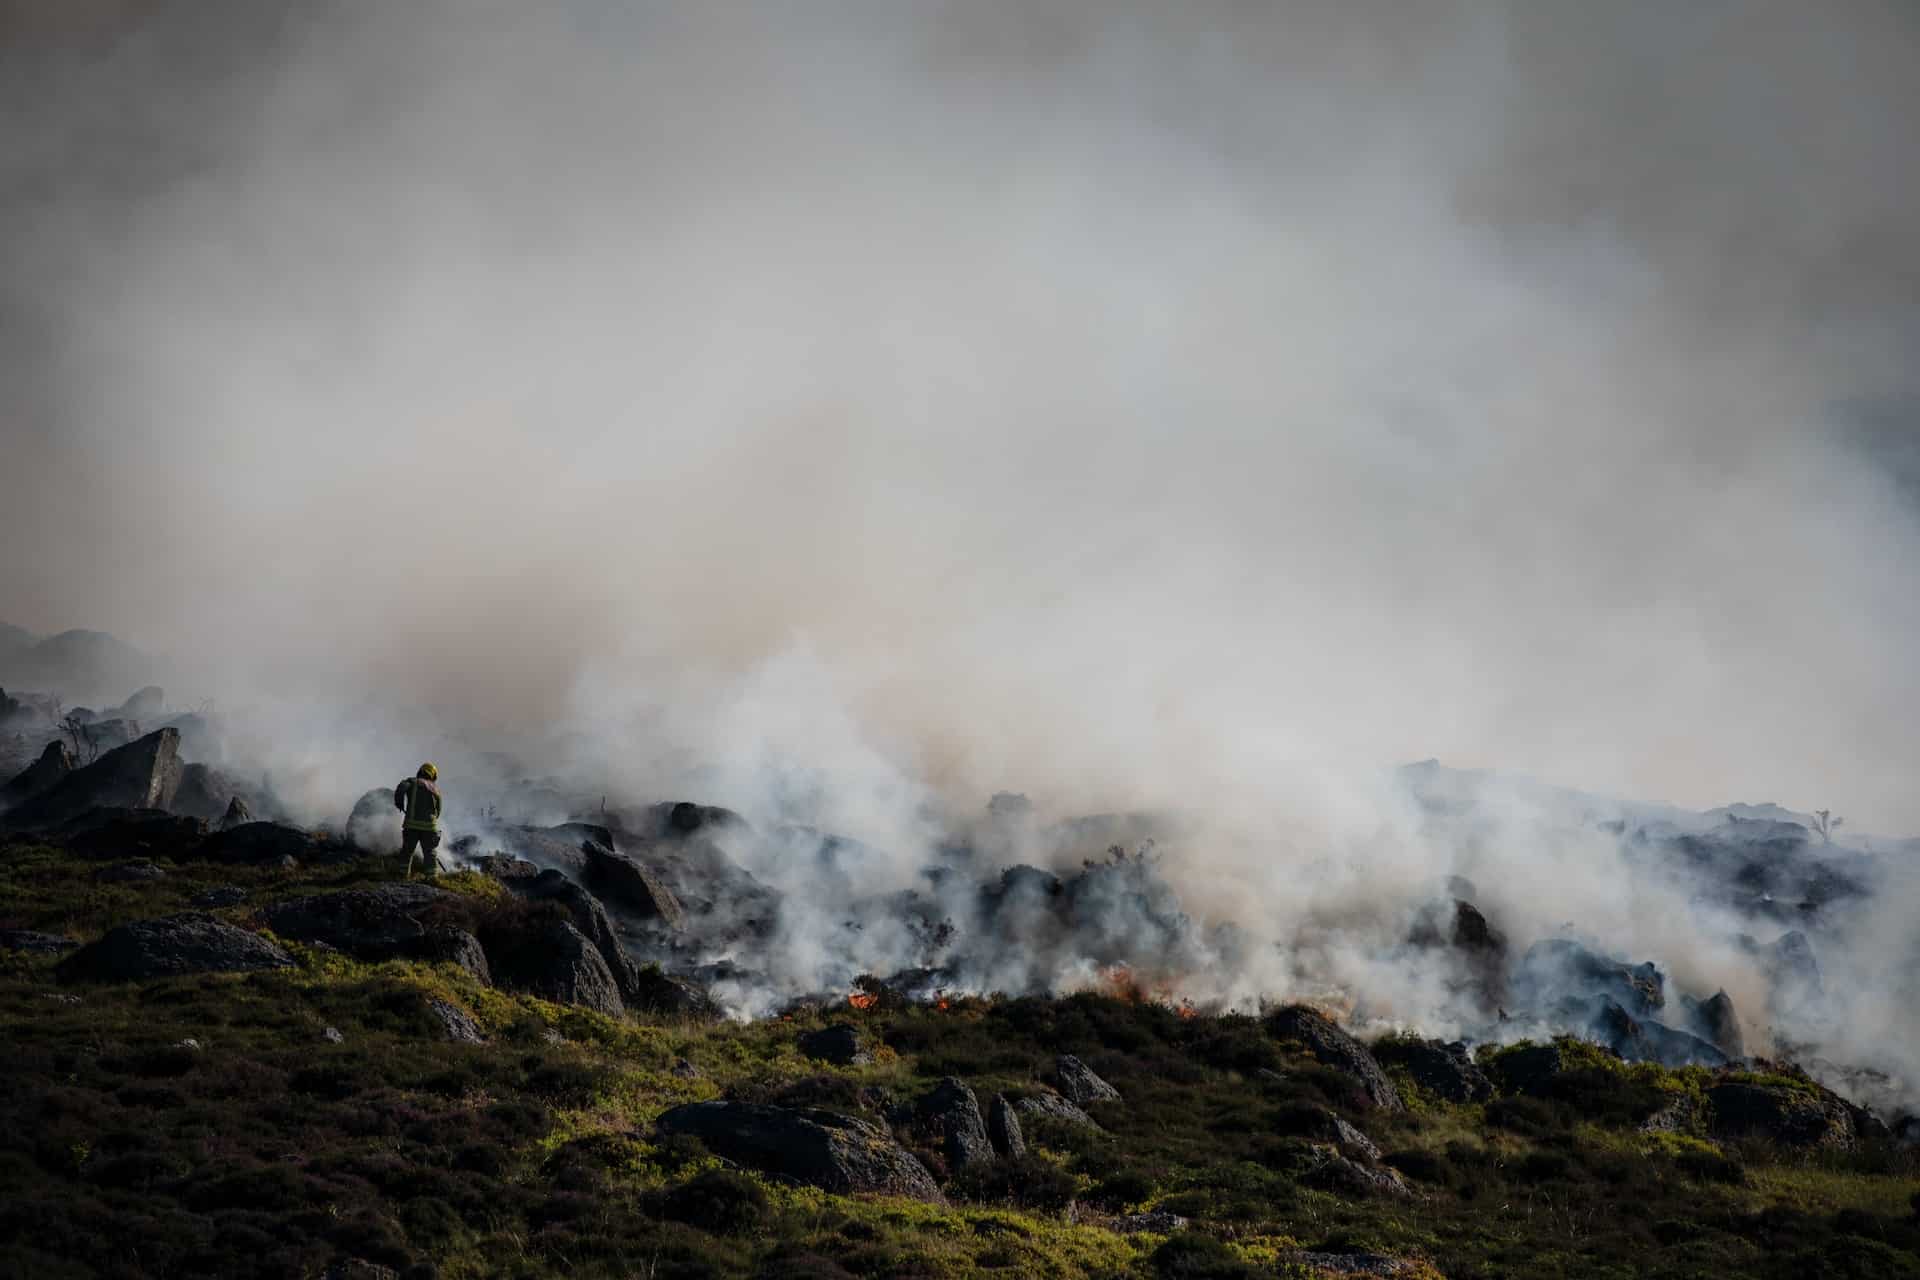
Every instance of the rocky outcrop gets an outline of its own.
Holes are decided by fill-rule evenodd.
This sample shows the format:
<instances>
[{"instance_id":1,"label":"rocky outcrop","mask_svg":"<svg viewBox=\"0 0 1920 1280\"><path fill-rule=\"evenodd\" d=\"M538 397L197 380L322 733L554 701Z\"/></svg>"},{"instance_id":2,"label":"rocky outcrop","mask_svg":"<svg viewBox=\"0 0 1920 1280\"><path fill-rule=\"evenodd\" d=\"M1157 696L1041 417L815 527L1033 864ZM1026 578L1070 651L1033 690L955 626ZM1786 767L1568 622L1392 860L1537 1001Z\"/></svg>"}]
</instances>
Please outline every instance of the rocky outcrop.
<instances>
[{"instance_id":1,"label":"rocky outcrop","mask_svg":"<svg viewBox=\"0 0 1920 1280\"><path fill-rule=\"evenodd\" d=\"M1335 1146L1348 1157L1368 1162L1378 1161L1381 1154L1376 1144L1363 1132L1329 1108L1308 1104L1285 1109L1282 1113L1282 1127L1290 1136L1305 1137Z\"/></svg>"},{"instance_id":2,"label":"rocky outcrop","mask_svg":"<svg viewBox=\"0 0 1920 1280\"><path fill-rule=\"evenodd\" d=\"M205 821L151 809L95 809L66 823L51 834L54 839L69 851L86 858L123 858L133 855L182 861L195 856L209 834Z\"/></svg>"},{"instance_id":3,"label":"rocky outcrop","mask_svg":"<svg viewBox=\"0 0 1920 1280\"><path fill-rule=\"evenodd\" d=\"M74 771L75 763L71 752L64 742L49 742L35 761L0 788L0 809L11 808L50 789Z\"/></svg>"},{"instance_id":4,"label":"rocky outcrop","mask_svg":"<svg viewBox=\"0 0 1920 1280\"><path fill-rule=\"evenodd\" d=\"M1308 1167L1299 1174L1299 1180L1303 1185L1353 1198L1385 1196L1395 1198L1411 1198L1413 1193L1397 1170L1350 1158L1331 1143L1315 1143Z\"/></svg>"},{"instance_id":5,"label":"rocky outcrop","mask_svg":"<svg viewBox=\"0 0 1920 1280\"><path fill-rule=\"evenodd\" d=\"M325 863L345 861L358 856L358 851L343 842L287 825L269 821L253 821L212 834L198 851L197 856L208 861L230 864L267 865L290 859L297 863Z\"/></svg>"},{"instance_id":6,"label":"rocky outcrop","mask_svg":"<svg viewBox=\"0 0 1920 1280\"><path fill-rule=\"evenodd\" d=\"M821 1109L797 1109L717 1100L675 1107L662 1115L657 1126L660 1136L687 1135L698 1139L714 1154L768 1174L790 1179L837 1194L876 1193L905 1196L936 1203L945 1200L926 1168L878 1126L860 1119Z\"/></svg>"},{"instance_id":7,"label":"rocky outcrop","mask_svg":"<svg viewBox=\"0 0 1920 1280\"><path fill-rule=\"evenodd\" d=\"M1437 1040L1402 1040L1392 1040L1375 1052L1378 1060L1401 1066L1421 1088L1440 1098L1456 1102L1484 1101L1493 1095L1493 1084L1470 1056L1463 1042L1447 1043Z\"/></svg>"},{"instance_id":8,"label":"rocky outcrop","mask_svg":"<svg viewBox=\"0 0 1920 1280\"><path fill-rule=\"evenodd\" d=\"M1629 1062L1652 1061L1676 1066L1689 1065L1721 1066L1727 1062L1727 1056L1708 1041L1649 1019L1636 1019L1611 1000L1605 1000L1589 1028L1593 1038Z\"/></svg>"},{"instance_id":9,"label":"rocky outcrop","mask_svg":"<svg viewBox=\"0 0 1920 1280\"><path fill-rule=\"evenodd\" d=\"M98 941L76 951L56 968L62 980L132 981L194 973L235 972L292 967L292 958L279 946L258 935L206 915L189 913L161 919L135 922L112 929Z\"/></svg>"},{"instance_id":10,"label":"rocky outcrop","mask_svg":"<svg viewBox=\"0 0 1920 1280\"><path fill-rule=\"evenodd\" d=\"M582 844L587 882L621 906L644 918L676 931L686 928L686 913L677 898L664 882L633 857L615 852L608 846L589 840Z\"/></svg>"},{"instance_id":11,"label":"rocky outcrop","mask_svg":"<svg viewBox=\"0 0 1920 1280\"><path fill-rule=\"evenodd\" d=\"M988 1138L995 1152L1008 1159L1018 1159L1026 1155L1027 1149L1021 1124L1017 1112L1003 1094L995 1094L987 1114L987 1128Z\"/></svg>"},{"instance_id":12,"label":"rocky outcrop","mask_svg":"<svg viewBox=\"0 0 1920 1280\"><path fill-rule=\"evenodd\" d=\"M457 1043L483 1044L487 1041L477 1022L463 1009L443 999L432 997L427 1002L427 1010L441 1030L446 1040Z\"/></svg>"},{"instance_id":13,"label":"rocky outcrop","mask_svg":"<svg viewBox=\"0 0 1920 1280\"><path fill-rule=\"evenodd\" d=\"M226 809L217 822L216 829L223 832L229 831L254 821L254 816L246 803L241 797L237 795L231 798Z\"/></svg>"},{"instance_id":14,"label":"rocky outcrop","mask_svg":"<svg viewBox=\"0 0 1920 1280\"><path fill-rule=\"evenodd\" d=\"M1268 1019L1268 1032L1279 1039L1297 1041L1320 1064L1353 1078L1372 1105L1388 1111L1403 1111L1404 1104L1393 1084L1367 1049L1323 1014L1305 1005L1291 1005L1282 1008Z\"/></svg>"},{"instance_id":15,"label":"rocky outcrop","mask_svg":"<svg viewBox=\"0 0 1920 1280\"><path fill-rule=\"evenodd\" d=\"M1730 997L1723 989L1706 1001L1685 1001L1688 1023L1687 1030L1711 1043L1729 1060L1745 1057L1744 1038Z\"/></svg>"},{"instance_id":16,"label":"rocky outcrop","mask_svg":"<svg viewBox=\"0 0 1920 1280\"><path fill-rule=\"evenodd\" d=\"M75 949L79 944L76 940L63 936L28 930L6 929L0 931L0 949L30 954L48 955L57 954Z\"/></svg>"},{"instance_id":17,"label":"rocky outcrop","mask_svg":"<svg viewBox=\"0 0 1920 1280\"><path fill-rule=\"evenodd\" d=\"M1031 1119L1057 1121L1094 1128L1099 1127L1092 1117L1071 1101L1052 1091L1041 1091L1020 1099L1015 1105L1015 1110Z\"/></svg>"},{"instance_id":18,"label":"rocky outcrop","mask_svg":"<svg viewBox=\"0 0 1920 1280\"><path fill-rule=\"evenodd\" d=\"M221 819L233 803L240 799L241 787L236 781L221 771L203 763L190 763L183 766L182 777L171 808L173 812L214 822Z\"/></svg>"},{"instance_id":19,"label":"rocky outcrop","mask_svg":"<svg viewBox=\"0 0 1920 1280\"><path fill-rule=\"evenodd\" d=\"M261 919L277 936L302 942L322 943L362 960L373 962L399 958L435 960L456 958L464 939L478 953L478 943L460 930L436 930L422 919L435 909L449 910L461 902L456 895L420 883L395 883L285 900L262 910ZM484 955L459 961L472 972L476 964L481 974L487 972Z\"/></svg>"},{"instance_id":20,"label":"rocky outcrop","mask_svg":"<svg viewBox=\"0 0 1920 1280\"><path fill-rule=\"evenodd\" d=\"M179 733L167 727L106 753L93 763L71 771L46 789L9 809L2 820L13 829L43 829L61 824L96 808L169 809L180 782L183 766L178 756Z\"/></svg>"},{"instance_id":21,"label":"rocky outcrop","mask_svg":"<svg viewBox=\"0 0 1920 1280\"><path fill-rule=\"evenodd\" d=\"M858 1030L850 1024L835 1024L822 1029L806 1033L799 1037L797 1047L806 1056L842 1066L865 1064L871 1057L862 1050Z\"/></svg>"},{"instance_id":22,"label":"rocky outcrop","mask_svg":"<svg viewBox=\"0 0 1920 1280\"><path fill-rule=\"evenodd\" d=\"M1569 939L1547 939L1532 945L1517 966L1512 985L1514 997L1527 1009L1545 1013L1568 1001L1597 1003L1600 999L1611 999L1633 1018L1651 1017L1665 1006L1664 976L1652 962L1632 966L1600 955Z\"/></svg>"},{"instance_id":23,"label":"rocky outcrop","mask_svg":"<svg viewBox=\"0 0 1920 1280\"><path fill-rule=\"evenodd\" d=\"M1119 1091L1091 1070L1078 1058L1072 1055L1062 1055L1055 1061L1059 1092L1070 1101L1082 1108L1093 1102L1119 1101L1121 1097Z\"/></svg>"},{"instance_id":24,"label":"rocky outcrop","mask_svg":"<svg viewBox=\"0 0 1920 1280\"><path fill-rule=\"evenodd\" d=\"M1805 1148L1851 1149L1862 1135L1861 1130L1872 1118L1870 1112L1855 1107L1813 1081L1789 1077L1747 1079L1715 1084L1706 1091L1709 1133L1718 1140L1760 1138L1787 1146Z\"/></svg>"},{"instance_id":25,"label":"rocky outcrop","mask_svg":"<svg viewBox=\"0 0 1920 1280\"><path fill-rule=\"evenodd\" d=\"M947 1077L939 1082L915 1107L917 1122L940 1138L949 1171L957 1172L972 1163L993 1159L995 1152L975 1094L959 1078Z\"/></svg>"},{"instance_id":26,"label":"rocky outcrop","mask_svg":"<svg viewBox=\"0 0 1920 1280\"><path fill-rule=\"evenodd\" d=\"M556 915L535 916L509 934L490 938L487 954L493 978L501 986L524 991L556 1003L577 1004L617 1017L625 1010L620 988L599 949L567 920Z\"/></svg>"}]
</instances>

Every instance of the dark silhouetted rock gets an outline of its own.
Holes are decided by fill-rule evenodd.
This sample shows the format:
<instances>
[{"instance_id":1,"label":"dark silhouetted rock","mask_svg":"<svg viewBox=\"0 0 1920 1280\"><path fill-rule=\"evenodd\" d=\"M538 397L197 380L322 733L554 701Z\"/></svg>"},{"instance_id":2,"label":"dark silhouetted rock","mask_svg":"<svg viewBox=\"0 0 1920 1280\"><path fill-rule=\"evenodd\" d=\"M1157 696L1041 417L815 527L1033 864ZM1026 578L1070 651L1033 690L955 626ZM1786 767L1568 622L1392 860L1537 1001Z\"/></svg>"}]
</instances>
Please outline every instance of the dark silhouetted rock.
<instances>
[{"instance_id":1,"label":"dark silhouetted rock","mask_svg":"<svg viewBox=\"0 0 1920 1280\"><path fill-rule=\"evenodd\" d=\"M488 938L487 956L494 981L504 987L521 990L557 1003L576 1004L618 1017L625 1009L619 987L600 950L570 922L557 916L534 917L509 935Z\"/></svg>"},{"instance_id":2,"label":"dark silhouetted rock","mask_svg":"<svg viewBox=\"0 0 1920 1280\"><path fill-rule=\"evenodd\" d=\"M1380 1159L1380 1150L1364 1133L1329 1108L1308 1104L1290 1108L1282 1113L1285 1121L1284 1127L1289 1136L1304 1137L1335 1145L1350 1157L1370 1162Z\"/></svg>"},{"instance_id":3,"label":"dark silhouetted rock","mask_svg":"<svg viewBox=\"0 0 1920 1280\"><path fill-rule=\"evenodd\" d=\"M1042 1090L1023 1098L1015 1104L1016 1111L1033 1119L1057 1121L1089 1127L1098 1128L1097 1122L1077 1105L1055 1092Z\"/></svg>"},{"instance_id":4,"label":"dark silhouetted rock","mask_svg":"<svg viewBox=\"0 0 1920 1280\"><path fill-rule=\"evenodd\" d=\"M611 850L617 848L612 832L603 825L580 822L570 822L550 827L514 827L501 832L500 839L507 851L530 860L544 869L560 869L573 876L584 879L588 863L582 846L591 841Z\"/></svg>"},{"instance_id":5,"label":"dark silhouetted rock","mask_svg":"<svg viewBox=\"0 0 1920 1280\"><path fill-rule=\"evenodd\" d=\"M1545 1011L1569 1000L1589 1002L1597 1009L1599 1000L1612 999L1633 1019L1654 1016L1665 1004L1664 977L1654 964L1629 965L1600 955L1569 939L1548 939L1531 946L1515 970L1512 993L1524 1008Z\"/></svg>"},{"instance_id":6,"label":"dark silhouetted rock","mask_svg":"<svg viewBox=\"0 0 1920 1280\"><path fill-rule=\"evenodd\" d=\"M95 809L69 821L50 834L54 840L73 853L85 858L168 858L177 862L193 858L208 836L206 822L196 818L177 816L160 810Z\"/></svg>"},{"instance_id":7,"label":"dark silhouetted rock","mask_svg":"<svg viewBox=\"0 0 1920 1280\"><path fill-rule=\"evenodd\" d=\"M16 829L42 829L62 824L95 808L169 809L179 784L183 767L178 757L179 731L167 727L104 754L93 763L72 771L43 791L15 805L3 816L6 824Z\"/></svg>"},{"instance_id":8,"label":"dark silhouetted rock","mask_svg":"<svg viewBox=\"0 0 1920 1280\"><path fill-rule=\"evenodd\" d=\"M672 891L636 859L591 840L583 843L582 852L586 861L586 878L588 883L617 903L643 918L654 920L671 929L680 930L686 927L686 913Z\"/></svg>"},{"instance_id":9,"label":"dark silhouetted rock","mask_svg":"<svg viewBox=\"0 0 1920 1280\"><path fill-rule=\"evenodd\" d=\"M680 802L667 802L654 806L651 812L655 826L654 835L687 836L704 829L729 826L750 830L745 820L738 814L719 806L707 806L684 801Z\"/></svg>"},{"instance_id":10,"label":"dark silhouetted rock","mask_svg":"<svg viewBox=\"0 0 1920 1280\"><path fill-rule=\"evenodd\" d=\"M1790 1147L1852 1149L1857 1137L1854 1108L1828 1090L1807 1080L1784 1080L1780 1082L1724 1082L1706 1089L1710 1134L1719 1140L1760 1138Z\"/></svg>"},{"instance_id":11,"label":"dark silhouetted rock","mask_svg":"<svg viewBox=\"0 0 1920 1280\"><path fill-rule=\"evenodd\" d=\"M492 853L476 858L476 864L481 872L503 882L523 880L530 881L540 875L541 869L533 863L525 859L502 853Z\"/></svg>"},{"instance_id":12,"label":"dark silhouetted rock","mask_svg":"<svg viewBox=\"0 0 1920 1280\"><path fill-rule=\"evenodd\" d=\"M234 802L239 799L241 788L237 782L219 770L203 763L188 763L183 767L181 780L171 807L172 812L213 822L220 820Z\"/></svg>"},{"instance_id":13,"label":"dark silhouetted rock","mask_svg":"<svg viewBox=\"0 0 1920 1280\"><path fill-rule=\"evenodd\" d=\"M260 936L205 915L185 914L161 919L135 922L114 928L98 941L76 951L59 965L56 972L64 980L133 981L201 972L240 972L293 966L292 958L280 947Z\"/></svg>"},{"instance_id":14,"label":"dark silhouetted rock","mask_svg":"<svg viewBox=\"0 0 1920 1280\"><path fill-rule=\"evenodd\" d=\"M1592 1037L1628 1062L1650 1061L1675 1066L1695 1065L1718 1066L1726 1064L1726 1055L1706 1040L1666 1026L1651 1019L1635 1019L1613 1000L1604 1000L1590 1027Z\"/></svg>"},{"instance_id":15,"label":"dark silhouetted rock","mask_svg":"<svg viewBox=\"0 0 1920 1280\"><path fill-rule=\"evenodd\" d=\"M995 1094L988 1111L987 1120L988 1138L995 1152L1008 1159L1018 1159L1026 1155L1027 1149L1018 1113L1003 1094Z\"/></svg>"},{"instance_id":16,"label":"dark silhouetted rock","mask_svg":"<svg viewBox=\"0 0 1920 1280\"><path fill-rule=\"evenodd\" d=\"M244 800L236 795L230 799L226 809L217 822L216 829L223 832L232 830L250 823L256 819Z\"/></svg>"},{"instance_id":17,"label":"dark silhouetted rock","mask_svg":"<svg viewBox=\"0 0 1920 1280\"><path fill-rule=\"evenodd\" d=\"M449 926L429 928L421 948L420 957L431 961L451 963L463 969L482 985L491 985L490 965L479 941L471 932Z\"/></svg>"},{"instance_id":18,"label":"dark silhouetted rock","mask_svg":"<svg viewBox=\"0 0 1920 1280\"><path fill-rule=\"evenodd\" d=\"M77 948L79 944L76 940L62 936L27 930L6 929L0 931L0 949L32 954L57 954Z\"/></svg>"},{"instance_id":19,"label":"dark silhouetted rock","mask_svg":"<svg viewBox=\"0 0 1920 1280\"><path fill-rule=\"evenodd\" d=\"M56 741L47 744L35 762L15 776L0 789L0 808L11 808L50 789L74 771L75 765L72 754L65 743Z\"/></svg>"},{"instance_id":20,"label":"dark silhouetted rock","mask_svg":"<svg viewBox=\"0 0 1920 1280\"><path fill-rule=\"evenodd\" d=\"M422 920L433 908L450 909L460 900L449 892L418 883L390 883L371 887L308 896L277 902L261 910L261 920L279 937L310 943L321 943L362 960L375 962L398 958L435 959L439 944L429 939L429 925Z\"/></svg>"},{"instance_id":21,"label":"dark silhouetted rock","mask_svg":"<svg viewBox=\"0 0 1920 1280\"><path fill-rule=\"evenodd\" d=\"M745 1103L716 1101L684 1105L665 1112L657 1123L661 1136L687 1135L698 1139L714 1154L768 1174L787 1178L837 1194L883 1193L942 1203L944 1199L926 1168L879 1127L863 1120L822 1109L793 1109Z\"/></svg>"},{"instance_id":22,"label":"dark silhouetted rock","mask_svg":"<svg viewBox=\"0 0 1920 1280\"><path fill-rule=\"evenodd\" d=\"M870 1057L862 1050L858 1030L849 1024L837 1024L799 1036L798 1047L804 1055L842 1066L861 1064L870 1061Z\"/></svg>"},{"instance_id":23,"label":"dark silhouetted rock","mask_svg":"<svg viewBox=\"0 0 1920 1280\"><path fill-rule=\"evenodd\" d=\"M343 839L355 847L368 853L389 853L400 849L402 841L402 814L393 802L394 790L391 786L367 790L357 799L342 828Z\"/></svg>"},{"instance_id":24,"label":"dark silhouetted rock","mask_svg":"<svg viewBox=\"0 0 1920 1280\"><path fill-rule=\"evenodd\" d=\"M1313 1144L1314 1157L1310 1167L1299 1175L1299 1181L1306 1186L1353 1198L1377 1196L1409 1199L1413 1194L1397 1170L1387 1167L1373 1165L1351 1159L1331 1144Z\"/></svg>"},{"instance_id":25,"label":"dark silhouetted rock","mask_svg":"<svg viewBox=\"0 0 1920 1280\"><path fill-rule=\"evenodd\" d=\"M1688 1030L1711 1043L1730 1060L1745 1057L1743 1034L1730 997L1724 990L1705 1001L1688 1003Z\"/></svg>"},{"instance_id":26,"label":"dark silhouetted rock","mask_svg":"<svg viewBox=\"0 0 1920 1280\"><path fill-rule=\"evenodd\" d=\"M1096 1074L1074 1055L1062 1055L1055 1061L1059 1092L1075 1104L1083 1108L1093 1102L1118 1101L1121 1096L1118 1090Z\"/></svg>"},{"instance_id":27,"label":"dark silhouetted rock","mask_svg":"<svg viewBox=\"0 0 1920 1280\"><path fill-rule=\"evenodd\" d=\"M1484 1101L1493 1095L1493 1084L1473 1060L1463 1043L1446 1043L1436 1040L1394 1041L1390 1052L1419 1086L1438 1097L1455 1102Z\"/></svg>"},{"instance_id":28,"label":"dark silhouetted rock","mask_svg":"<svg viewBox=\"0 0 1920 1280\"><path fill-rule=\"evenodd\" d=\"M1290 1005L1282 1008L1268 1019L1268 1031L1277 1038L1297 1041L1322 1065L1352 1077L1373 1105L1389 1111L1403 1111L1404 1104L1393 1084L1367 1049L1323 1014L1305 1005Z\"/></svg>"},{"instance_id":29,"label":"dark silhouetted rock","mask_svg":"<svg viewBox=\"0 0 1920 1280\"><path fill-rule=\"evenodd\" d=\"M686 978L664 973L655 965L640 965L631 979L632 987L630 995L624 992L629 1009L663 1016L711 1020L721 1016L722 1010L705 988Z\"/></svg>"},{"instance_id":30,"label":"dark silhouetted rock","mask_svg":"<svg viewBox=\"0 0 1920 1280\"><path fill-rule=\"evenodd\" d=\"M1501 1092L1539 1097L1552 1095L1556 1078L1571 1067L1569 1056L1558 1042L1526 1045L1498 1053L1489 1061L1488 1074Z\"/></svg>"},{"instance_id":31,"label":"dark silhouetted rock","mask_svg":"<svg viewBox=\"0 0 1920 1280\"><path fill-rule=\"evenodd\" d=\"M948 1077L939 1082L915 1107L916 1117L922 1125L939 1135L950 1172L957 1172L971 1163L992 1159L995 1153L975 1093L958 1078Z\"/></svg>"},{"instance_id":32,"label":"dark silhouetted rock","mask_svg":"<svg viewBox=\"0 0 1920 1280\"><path fill-rule=\"evenodd\" d=\"M296 864L310 863L321 864L349 860L358 856L358 851L343 842L314 834L289 825L268 821L256 821L211 834L196 855L203 860L227 864L274 865L288 858Z\"/></svg>"},{"instance_id":33,"label":"dark silhouetted rock","mask_svg":"<svg viewBox=\"0 0 1920 1280\"><path fill-rule=\"evenodd\" d=\"M97 872L95 878L103 883L127 883L160 880L166 877L166 870L151 862L128 862L108 867Z\"/></svg>"},{"instance_id":34,"label":"dark silhouetted rock","mask_svg":"<svg viewBox=\"0 0 1920 1280\"><path fill-rule=\"evenodd\" d=\"M445 1039L456 1043L485 1044L486 1039L476 1021L464 1010L438 997L430 997L427 1003L428 1010L444 1032Z\"/></svg>"}]
</instances>

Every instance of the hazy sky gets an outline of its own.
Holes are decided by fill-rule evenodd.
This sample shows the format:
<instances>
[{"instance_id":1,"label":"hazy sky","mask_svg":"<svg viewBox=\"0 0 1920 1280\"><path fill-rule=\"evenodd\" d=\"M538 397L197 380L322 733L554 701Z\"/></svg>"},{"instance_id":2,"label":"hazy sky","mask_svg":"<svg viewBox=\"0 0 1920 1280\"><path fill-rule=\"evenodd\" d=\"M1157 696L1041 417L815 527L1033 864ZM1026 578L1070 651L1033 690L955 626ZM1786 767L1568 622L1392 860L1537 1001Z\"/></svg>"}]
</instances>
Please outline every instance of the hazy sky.
<instances>
[{"instance_id":1,"label":"hazy sky","mask_svg":"<svg viewBox=\"0 0 1920 1280\"><path fill-rule=\"evenodd\" d=\"M1907 3L1119 4L71 4L0 4L0 618L42 630L91 626L200 662L206 691L268 680L320 697L415 703L504 740L573 719L639 726L634 758L845 753L971 802L1002 786L1085 807L1252 796L1289 769L1434 756L1700 807L1738 799L1831 806L1864 827L1920 831L1920 365L1920 13Z\"/></svg>"}]
</instances>

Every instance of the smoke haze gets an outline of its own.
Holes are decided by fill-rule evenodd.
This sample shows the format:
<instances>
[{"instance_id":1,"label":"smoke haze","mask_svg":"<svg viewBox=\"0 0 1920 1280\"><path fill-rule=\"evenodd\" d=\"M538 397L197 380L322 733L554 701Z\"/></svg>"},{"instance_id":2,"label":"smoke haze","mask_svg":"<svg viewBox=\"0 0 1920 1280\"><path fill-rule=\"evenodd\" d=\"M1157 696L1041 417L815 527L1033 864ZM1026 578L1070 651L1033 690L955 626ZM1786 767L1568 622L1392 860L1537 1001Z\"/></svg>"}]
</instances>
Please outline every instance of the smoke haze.
<instances>
[{"instance_id":1,"label":"smoke haze","mask_svg":"<svg viewBox=\"0 0 1920 1280\"><path fill-rule=\"evenodd\" d=\"M1380 887L1477 872L1494 907L1588 927L1720 985L1736 967L1674 892L1618 883L1610 845L1490 836L1437 851L1374 771L1429 755L1697 809L1740 798L1832 807L1866 830L1920 830L1920 499L1913 358L1920 327L1920 20L1903 4L1227 4L553 5L13 5L0 77L0 378L5 387L0 617L38 629L101 626L177 659L176 691L250 707L262 754L318 816L426 755L475 771L489 748L629 798L689 795L909 848L1004 787L1053 812L1151 808L1209 815L1188 905L1300 931L1394 911ZM1886 956L1911 943L1907 892L1875 908ZM1314 970L1370 983L1337 929Z\"/></svg>"}]
</instances>

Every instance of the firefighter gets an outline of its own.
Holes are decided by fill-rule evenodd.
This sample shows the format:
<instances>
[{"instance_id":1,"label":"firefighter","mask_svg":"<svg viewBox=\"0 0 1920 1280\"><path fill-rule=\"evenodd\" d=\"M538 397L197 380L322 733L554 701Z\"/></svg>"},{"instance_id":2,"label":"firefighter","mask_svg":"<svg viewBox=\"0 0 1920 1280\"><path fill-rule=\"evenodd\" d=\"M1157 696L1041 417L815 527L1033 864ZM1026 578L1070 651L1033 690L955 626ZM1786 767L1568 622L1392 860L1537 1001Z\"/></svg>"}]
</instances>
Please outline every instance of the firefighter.
<instances>
[{"instance_id":1,"label":"firefighter","mask_svg":"<svg viewBox=\"0 0 1920 1280\"><path fill-rule=\"evenodd\" d=\"M435 765L429 762L422 764L414 777L403 780L394 791L394 803L403 815L403 853L407 858L405 876L411 880L415 858L424 854L427 876L436 875L438 867L435 852L440 841L439 822L442 810L442 798L437 785L438 772Z\"/></svg>"}]
</instances>

